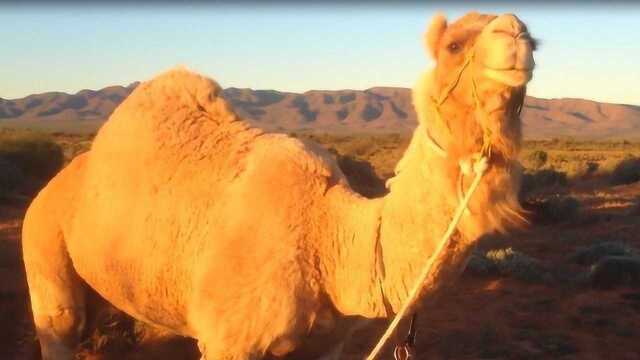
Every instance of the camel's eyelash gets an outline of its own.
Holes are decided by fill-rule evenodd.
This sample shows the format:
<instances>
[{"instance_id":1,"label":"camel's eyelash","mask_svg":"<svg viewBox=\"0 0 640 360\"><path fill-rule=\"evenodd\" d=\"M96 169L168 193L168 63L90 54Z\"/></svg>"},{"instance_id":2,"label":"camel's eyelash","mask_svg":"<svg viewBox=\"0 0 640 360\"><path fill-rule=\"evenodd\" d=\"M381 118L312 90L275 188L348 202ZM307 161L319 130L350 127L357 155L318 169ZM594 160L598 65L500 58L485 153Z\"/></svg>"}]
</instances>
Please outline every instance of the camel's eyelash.
<instances>
[{"instance_id":1,"label":"camel's eyelash","mask_svg":"<svg viewBox=\"0 0 640 360\"><path fill-rule=\"evenodd\" d=\"M528 40L530 44L532 51L533 51L537 50L540 44L540 40L532 37L526 32L524 36L521 38Z\"/></svg>"},{"instance_id":2,"label":"camel's eyelash","mask_svg":"<svg viewBox=\"0 0 640 360\"><path fill-rule=\"evenodd\" d=\"M534 38L530 38L530 42L532 50L534 51L538 49L541 43L542 42L538 39Z\"/></svg>"}]
</instances>

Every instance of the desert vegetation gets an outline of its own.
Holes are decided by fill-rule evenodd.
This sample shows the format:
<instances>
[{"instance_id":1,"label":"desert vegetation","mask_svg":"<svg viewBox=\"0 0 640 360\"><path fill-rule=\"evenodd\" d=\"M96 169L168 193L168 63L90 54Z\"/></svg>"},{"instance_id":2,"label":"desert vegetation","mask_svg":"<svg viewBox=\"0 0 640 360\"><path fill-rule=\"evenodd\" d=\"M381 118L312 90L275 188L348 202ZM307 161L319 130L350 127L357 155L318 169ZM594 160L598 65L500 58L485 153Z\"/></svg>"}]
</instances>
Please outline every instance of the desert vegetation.
<instances>
[{"instance_id":1,"label":"desert vegetation","mask_svg":"<svg viewBox=\"0 0 640 360\"><path fill-rule=\"evenodd\" d=\"M640 181L640 142L618 141L581 141L569 139L556 140L525 141L520 156L520 162L524 169L523 187L527 195L535 190L564 188L595 180L601 181L613 185L627 184ZM336 155L350 158L355 161L363 161L370 164L375 175L383 182L393 175L393 170L410 140L410 134L356 134L340 135L310 132L293 132L293 136L310 139L323 145Z\"/></svg>"},{"instance_id":2,"label":"desert vegetation","mask_svg":"<svg viewBox=\"0 0 640 360\"><path fill-rule=\"evenodd\" d=\"M56 141L52 135L33 131L20 131L4 129L0 133L0 196L28 196L32 195L60 170L64 164L65 158L63 146Z\"/></svg>"},{"instance_id":3,"label":"desert vegetation","mask_svg":"<svg viewBox=\"0 0 640 360\"><path fill-rule=\"evenodd\" d=\"M640 142L618 141L582 141L569 139L555 140L525 141L519 158L524 172L523 189L527 196L540 191L556 190L594 182L612 185L630 184L640 180ZM320 144L336 156L341 168L358 191L367 196L374 197L385 193L384 182L393 176L394 168L410 141L410 133L391 133L375 134L365 133L339 134L308 131L304 132L288 132L290 136L311 140ZM3 129L0 133L0 164L4 170L0 183L24 183L24 176L38 182L40 186L77 155L89 150L94 134L52 133L24 130ZM8 192L15 192L17 188L7 187Z\"/></svg>"},{"instance_id":4,"label":"desert vegetation","mask_svg":"<svg viewBox=\"0 0 640 360\"><path fill-rule=\"evenodd\" d=\"M639 171L640 143L620 141L596 142L554 140L550 141L526 141L520 159L525 177L521 199L534 222L526 232L504 235L494 234L483 239L474 253L460 283L439 312L422 311L420 321L426 326L418 340L421 351L434 356L457 358L472 356L496 357L564 356L577 359L592 353L597 357L613 350L623 358L640 350L633 340L637 333L632 321L638 321L640 308L640 239L634 234L638 232L640 183L636 177ZM0 274L6 284L2 288L2 316L6 321L2 328L3 358L37 358L37 347L31 323L19 247L19 231L22 214L28 200L59 168L90 147L93 135L45 134L29 131L5 131L0 134L1 237ZM382 196L386 191L384 183L393 173L394 167L409 142L409 136L404 134L355 134L339 135L309 132L297 132L290 135L316 141L333 153L354 189L369 197ZM160 350L139 350L157 335L155 330L126 316L111 307L96 312L92 327L81 346L80 357L108 359L134 353L133 358L160 358L169 353L175 358L197 359L197 349L192 342L174 340L152 347ZM376 341L378 333L372 331L358 335L345 349L348 359L358 359ZM473 308L486 304L486 315L474 313ZM540 321L541 316L553 325L549 326ZM468 320L460 323L459 316L468 316ZM597 337L605 336L610 346ZM379 322L376 329L382 329L384 322ZM452 346L461 342L466 346Z\"/></svg>"}]
</instances>

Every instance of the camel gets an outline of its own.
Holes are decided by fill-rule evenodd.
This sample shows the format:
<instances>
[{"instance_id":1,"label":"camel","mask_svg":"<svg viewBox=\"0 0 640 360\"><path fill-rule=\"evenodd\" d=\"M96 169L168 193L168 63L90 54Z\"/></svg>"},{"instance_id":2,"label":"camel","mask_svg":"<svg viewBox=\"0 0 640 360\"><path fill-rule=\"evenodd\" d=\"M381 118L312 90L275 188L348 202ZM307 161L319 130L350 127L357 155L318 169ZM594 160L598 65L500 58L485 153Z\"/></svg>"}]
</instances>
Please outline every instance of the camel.
<instances>
[{"instance_id":1,"label":"camel","mask_svg":"<svg viewBox=\"0 0 640 360\"><path fill-rule=\"evenodd\" d=\"M419 78L412 97L420 121L383 198L368 199L353 191L332 156L317 144L254 128L234 113L215 81L183 68L173 69L139 85L103 125L88 152L77 157L47 184L32 202L23 221L23 251L34 321L44 359L71 359L86 322L86 291L94 291L118 308L137 319L176 334L197 339L203 359L249 360L290 354L304 348L311 338L327 336L344 320L387 317L400 308L418 272L434 250L471 178L469 169L481 151L490 148L489 167L443 257L431 273L424 294L434 294L454 281L463 269L480 235L522 227L525 222L517 197L520 176L514 162L521 142L520 110L534 66L532 55L535 45L524 24L513 14L489 15L472 12L449 25L443 15L436 15L426 33L425 44L436 65Z\"/></svg>"}]
</instances>

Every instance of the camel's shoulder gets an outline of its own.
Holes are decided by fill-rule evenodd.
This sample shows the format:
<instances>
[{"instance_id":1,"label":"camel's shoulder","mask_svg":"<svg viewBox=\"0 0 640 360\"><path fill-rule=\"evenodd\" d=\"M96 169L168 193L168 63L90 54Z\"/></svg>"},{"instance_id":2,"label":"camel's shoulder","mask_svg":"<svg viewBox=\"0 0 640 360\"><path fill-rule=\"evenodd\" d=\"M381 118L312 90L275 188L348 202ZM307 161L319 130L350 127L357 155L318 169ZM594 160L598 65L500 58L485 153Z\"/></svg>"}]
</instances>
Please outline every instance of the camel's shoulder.
<instances>
[{"instance_id":1,"label":"camel's shoulder","mask_svg":"<svg viewBox=\"0 0 640 360\"><path fill-rule=\"evenodd\" d=\"M31 214L37 213L44 214L44 216L60 219L60 216L66 216L74 199L80 188L82 180L84 177L88 156L88 152L79 155L76 157L54 177L49 182L36 196L30 205L29 210Z\"/></svg>"},{"instance_id":2,"label":"camel's shoulder","mask_svg":"<svg viewBox=\"0 0 640 360\"><path fill-rule=\"evenodd\" d=\"M69 164L64 167L59 173L54 176L43 190L49 192L53 191L57 192L61 190L68 193L77 188L79 180L83 177L88 158L89 152L80 154L71 160Z\"/></svg>"}]
</instances>

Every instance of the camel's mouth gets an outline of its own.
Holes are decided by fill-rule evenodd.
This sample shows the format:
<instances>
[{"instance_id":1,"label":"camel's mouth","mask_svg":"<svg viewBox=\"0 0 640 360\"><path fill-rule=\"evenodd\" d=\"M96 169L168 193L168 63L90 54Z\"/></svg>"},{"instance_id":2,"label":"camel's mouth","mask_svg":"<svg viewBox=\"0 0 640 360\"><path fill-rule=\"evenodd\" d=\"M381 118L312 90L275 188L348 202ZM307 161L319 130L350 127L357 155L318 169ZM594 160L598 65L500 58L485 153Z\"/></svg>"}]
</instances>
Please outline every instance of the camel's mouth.
<instances>
[{"instance_id":1,"label":"camel's mouth","mask_svg":"<svg viewBox=\"0 0 640 360\"><path fill-rule=\"evenodd\" d=\"M536 46L535 40L531 38L528 32L522 31L515 35L509 32L504 35L505 30L498 31L494 30L491 34L495 36L499 36L495 40L498 44L496 47L485 53L482 62L483 68L483 74L487 77L500 83L512 87L521 87L531 80L535 62L533 56L533 51Z\"/></svg>"},{"instance_id":2,"label":"camel's mouth","mask_svg":"<svg viewBox=\"0 0 640 360\"><path fill-rule=\"evenodd\" d=\"M525 85L532 77L533 69L512 69L502 70L494 69L486 67L483 71L484 75L489 78L498 82L506 85L512 87L520 87Z\"/></svg>"}]
</instances>

